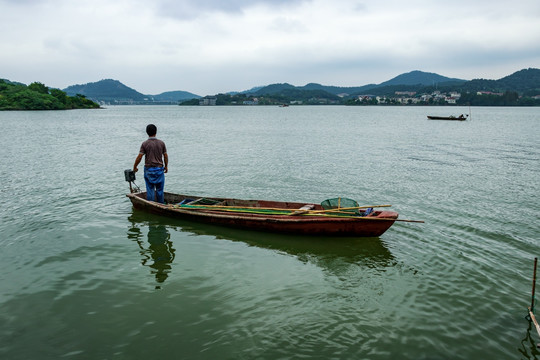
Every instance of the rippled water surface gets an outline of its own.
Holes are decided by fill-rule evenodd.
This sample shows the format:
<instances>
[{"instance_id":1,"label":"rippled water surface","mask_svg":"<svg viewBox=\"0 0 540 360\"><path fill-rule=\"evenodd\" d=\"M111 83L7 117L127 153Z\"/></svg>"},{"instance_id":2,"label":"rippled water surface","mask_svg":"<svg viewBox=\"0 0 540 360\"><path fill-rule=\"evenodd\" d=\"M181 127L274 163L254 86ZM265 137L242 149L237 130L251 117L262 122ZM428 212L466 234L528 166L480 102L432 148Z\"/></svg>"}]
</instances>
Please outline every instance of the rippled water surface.
<instances>
[{"instance_id":1,"label":"rippled water surface","mask_svg":"<svg viewBox=\"0 0 540 360\"><path fill-rule=\"evenodd\" d=\"M139 107L57 112L0 112L2 159L0 163L0 357L7 359L149 359L157 358L226 359L540 359L536 345L540 340L525 318L531 295L533 260L539 253L540 108L472 108L472 121L461 122L425 120L428 113L443 115L469 113L466 108L400 107ZM150 121L158 125L158 137L166 141L170 162L165 187L171 192L241 198L319 202L332 197L350 197L364 204L389 204L405 219L425 220L424 224L398 222L379 238L316 238L276 235L214 227L146 214L131 208L122 170L131 168Z\"/></svg>"}]
</instances>

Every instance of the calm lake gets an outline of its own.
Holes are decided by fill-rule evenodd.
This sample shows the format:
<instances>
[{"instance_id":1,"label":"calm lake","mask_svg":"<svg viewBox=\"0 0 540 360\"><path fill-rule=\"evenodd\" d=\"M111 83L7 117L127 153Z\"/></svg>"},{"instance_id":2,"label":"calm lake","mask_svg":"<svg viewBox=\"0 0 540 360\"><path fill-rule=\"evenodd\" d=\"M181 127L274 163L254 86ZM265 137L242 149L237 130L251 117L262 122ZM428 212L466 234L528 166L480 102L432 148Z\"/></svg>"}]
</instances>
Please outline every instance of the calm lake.
<instances>
[{"instance_id":1,"label":"calm lake","mask_svg":"<svg viewBox=\"0 0 540 360\"><path fill-rule=\"evenodd\" d=\"M540 359L538 334L525 318L531 297L534 256L539 256L540 108L473 108L471 121L430 121L425 116L469 113L468 107L346 107L342 106L232 107L123 106L102 109L55 112L0 112L2 158L0 165L0 359ZM197 195L320 203L327 198L349 197L363 204L390 204L402 219L424 220L425 224L396 222L381 238L322 238L286 236L207 226L134 211L125 194L130 190L122 172L132 167L149 122L158 125L158 137L166 142L170 159L165 191ZM143 187L142 172L135 183Z\"/></svg>"}]
</instances>

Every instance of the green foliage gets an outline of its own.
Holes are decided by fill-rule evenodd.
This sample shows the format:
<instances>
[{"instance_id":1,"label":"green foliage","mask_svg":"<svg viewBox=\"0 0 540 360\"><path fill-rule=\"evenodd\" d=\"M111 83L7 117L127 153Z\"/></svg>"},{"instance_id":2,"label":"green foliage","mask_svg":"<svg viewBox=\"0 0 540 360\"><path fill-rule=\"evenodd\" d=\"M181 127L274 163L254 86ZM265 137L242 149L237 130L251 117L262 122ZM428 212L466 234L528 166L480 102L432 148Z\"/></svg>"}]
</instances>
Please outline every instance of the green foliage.
<instances>
[{"instance_id":1,"label":"green foliage","mask_svg":"<svg viewBox=\"0 0 540 360\"><path fill-rule=\"evenodd\" d=\"M0 110L58 110L88 108L99 108L98 104L87 99L83 96L70 97L64 92L58 89L50 89L42 83L34 82L28 86L21 84L10 83L0 80Z\"/></svg>"},{"instance_id":2,"label":"green foliage","mask_svg":"<svg viewBox=\"0 0 540 360\"><path fill-rule=\"evenodd\" d=\"M49 94L49 88L43 84L38 82L32 82L28 87L28 89L42 94Z\"/></svg>"},{"instance_id":3,"label":"green foliage","mask_svg":"<svg viewBox=\"0 0 540 360\"><path fill-rule=\"evenodd\" d=\"M244 105L248 104L259 105L275 105L288 104L292 102L295 102L299 104L309 104L313 105L322 104L341 104L341 99L337 96L321 90L303 90L286 88L272 94L263 94L255 96L246 94L220 94L216 95L216 105Z\"/></svg>"},{"instance_id":4,"label":"green foliage","mask_svg":"<svg viewBox=\"0 0 540 360\"><path fill-rule=\"evenodd\" d=\"M191 100L186 100L181 102L179 105L199 105L199 99L189 99Z\"/></svg>"},{"instance_id":5,"label":"green foliage","mask_svg":"<svg viewBox=\"0 0 540 360\"><path fill-rule=\"evenodd\" d=\"M488 94L467 93L462 94L462 95L458 102L458 105L485 106L540 106L540 101L533 98L527 97L520 97L517 92L511 91L505 91L502 95Z\"/></svg>"},{"instance_id":6,"label":"green foliage","mask_svg":"<svg viewBox=\"0 0 540 360\"><path fill-rule=\"evenodd\" d=\"M345 102L345 105L378 105L378 102L376 98L374 97L371 98L367 97L368 98L357 99L359 98L349 99ZM388 104L391 104L390 100L389 99ZM395 103L395 101L392 102Z\"/></svg>"}]
</instances>

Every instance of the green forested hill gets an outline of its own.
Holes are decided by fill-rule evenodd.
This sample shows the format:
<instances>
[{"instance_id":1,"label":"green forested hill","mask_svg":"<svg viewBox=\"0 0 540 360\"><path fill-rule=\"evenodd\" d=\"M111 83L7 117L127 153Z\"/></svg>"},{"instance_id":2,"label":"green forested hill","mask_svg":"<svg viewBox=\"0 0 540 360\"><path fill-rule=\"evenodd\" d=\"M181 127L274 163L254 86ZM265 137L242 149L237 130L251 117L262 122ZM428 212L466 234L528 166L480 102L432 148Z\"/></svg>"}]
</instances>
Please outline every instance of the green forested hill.
<instances>
[{"instance_id":1,"label":"green forested hill","mask_svg":"<svg viewBox=\"0 0 540 360\"><path fill-rule=\"evenodd\" d=\"M476 79L469 81L445 77L437 74L418 71L414 71L400 75L392 79L379 84L372 84L356 87L344 87L328 86L311 83L299 88L289 84L274 84L259 88L254 92L249 92L249 94L261 96L266 95L280 95L291 94L293 90L298 91L310 91L317 90L323 93L336 95L344 93L353 96L365 94L391 96L397 91L413 91L419 93L430 93L436 90L447 91L457 91L462 93L484 91L499 93L510 91L526 96L540 95L540 69L530 68L516 72L499 80Z\"/></svg>"},{"instance_id":2,"label":"green forested hill","mask_svg":"<svg viewBox=\"0 0 540 360\"><path fill-rule=\"evenodd\" d=\"M95 99L99 101L129 100L134 101L145 101L146 96L127 86L116 80L110 79L105 79L97 82L79 85L73 85L66 88L63 90L69 95L82 94L89 98Z\"/></svg>"},{"instance_id":3,"label":"green forested hill","mask_svg":"<svg viewBox=\"0 0 540 360\"><path fill-rule=\"evenodd\" d=\"M435 73L424 72L422 71L416 70L408 73L401 74L390 80L384 82L376 86L379 87L402 85L423 85L427 86L436 84L453 83L459 83L466 82L466 80L457 79L453 78L449 78Z\"/></svg>"},{"instance_id":4,"label":"green forested hill","mask_svg":"<svg viewBox=\"0 0 540 360\"><path fill-rule=\"evenodd\" d=\"M50 89L42 83L35 82L27 86L19 83L8 82L4 80L0 80L0 110L55 110L78 109L99 108L99 104L87 99L83 95L69 96L63 91L58 89Z\"/></svg>"},{"instance_id":5,"label":"green forested hill","mask_svg":"<svg viewBox=\"0 0 540 360\"><path fill-rule=\"evenodd\" d=\"M145 95L125 85L117 80L109 79L105 79L100 81L79 85L72 85L63 90L69 95L81 94L91 99L105 103L118 104L126 103L141 104L170 103L176 103L183 100L200 98L200 96L184 91L170 91L155 95Z\"/></svg>"},{"instance_id":6,"label":"green forested hill","mask_svg":"<svg viewBox=\"0 0 540 360\"><path fill-rule=\"evenodd\" d=\"M186 91L170 91L155 95L149 95L149 98L150 97L156 101L161 101L176 102L188 99L196 99L200 98L200 96Z\"/></svg>"},{"instance_id":7,"label":"green forested hill","mask_svg":"<svg viewBox=\"0 0 540 360\"><path fill-rule=\"evenodd\" d=\"M435 84L441 85L446 84L456 84L465 83L467 80L456 79L450 78L433 73L424 72L416 70L399 75L389 80L379 84L371 84L353 87L328 86L315 83L310 83L304 86L297 87L287 83L281 84L274 84L259 88L254 92L243 92L245 93L259 95L268 94L275 95L293 89L305 91L321 91L335 95L346 93L350 95L372 93L385 93L388 91L393 91L394 88L406 89L412 86L416 89Z\"/></svg>"},{"instance_id":8,"label":"green forested hill","mask_svg":"<svg viewBox=\"0 0 540 360\"><path fill-rule=\"evenodd\" d=\"M532 96L540 94L540 69L532 68L521 70L498 80L475 79L462 84L458 88L462 91L487 91L501 93L499 92L513 91L523 95L527 95Z\"/></svg>"}]
</instances>

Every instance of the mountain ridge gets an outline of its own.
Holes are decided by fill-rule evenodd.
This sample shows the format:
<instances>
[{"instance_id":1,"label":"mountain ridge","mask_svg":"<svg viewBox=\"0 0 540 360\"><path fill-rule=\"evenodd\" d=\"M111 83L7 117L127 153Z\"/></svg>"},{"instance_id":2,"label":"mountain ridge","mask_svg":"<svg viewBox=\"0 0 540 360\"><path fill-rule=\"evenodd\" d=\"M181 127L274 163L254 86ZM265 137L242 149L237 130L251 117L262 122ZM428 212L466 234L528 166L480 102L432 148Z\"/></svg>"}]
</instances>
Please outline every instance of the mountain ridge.
<instances>
[{"instance_id":1,"label":"mountain ridge","mask_svg":"<svg viewBox=\"0 0 540 360\"><path fill-rule=\"evenodd\" d=\"M401 74L391 79L379 84L368 84L360 86L344 87L323 85L316 83L309 83L303 86L296 87L297 89L308 90L323 90L332 94L337 95L345 93L350 95L353 94L359 94L363 92L387 86L406 85L421 85L428 86L434 84L455 83L466 82L466 80L450 78L434 73L424 72L419 70L415 70L410 72ZM264 93L273 94L280 88L276 85L289 86L293 86L287 83L282 84L273 84L261 87L256 87L257 91L253 92L249 90L241 92L239 93L260 95Z\"/></svg>"},{"instance_id":2,"label":"mountain ridge","mask_svg":"<svg viewBox=\"0 0 540 360\"><path fill-rule=\"evenodd\" d=\"M323 85L316 83L311 83L301 86L295 86L288 83L278 83L254 87L249 90L238 92L230 92L226 94L241 94L249 96L280 95L287 97L302 97L311 96L318 97L322 96L331 99L352 97L362 95L386 95L393 94L397 91L425 92L434 89L442 89L465 92L489 91L496 92L513 91L530 96L540 95L540 69L534 68L520 70L498 80L480 79L466 80L446 77L438 74L416 70L398 75L391 79L380 83L346 87L340 86ZM63 90L70 96L83 95L88 98L102 103L119 104L131 103L138 104L157 104L178 103L188 100L201 98L201 96L187 91L169 91L154 95L145 95L117 80L111 79L105 79L85 84L71 85Z\"/></svg>"}]
</instances>

